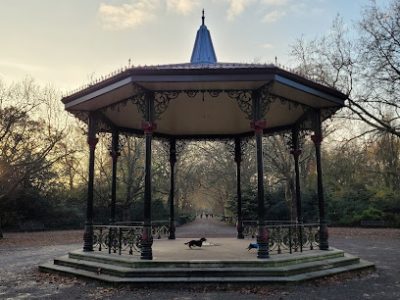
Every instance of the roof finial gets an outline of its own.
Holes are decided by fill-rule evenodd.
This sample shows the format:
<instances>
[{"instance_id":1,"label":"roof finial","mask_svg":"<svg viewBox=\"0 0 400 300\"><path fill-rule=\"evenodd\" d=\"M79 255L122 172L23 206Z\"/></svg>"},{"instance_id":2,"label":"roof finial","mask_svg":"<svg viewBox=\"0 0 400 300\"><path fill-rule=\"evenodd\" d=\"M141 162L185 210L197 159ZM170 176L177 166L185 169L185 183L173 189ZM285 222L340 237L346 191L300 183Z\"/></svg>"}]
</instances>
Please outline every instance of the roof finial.
<instances>
[{"instance_id":1,"label":"roof finial","mask_svg":"<svg viewBox=\"0 0 400 300\"><path fill-rule=\"evenodd\" d=\"M204 15L204 8L202 11L202 25L204 25L205 16Z\"/></svg>"}]
</instances>

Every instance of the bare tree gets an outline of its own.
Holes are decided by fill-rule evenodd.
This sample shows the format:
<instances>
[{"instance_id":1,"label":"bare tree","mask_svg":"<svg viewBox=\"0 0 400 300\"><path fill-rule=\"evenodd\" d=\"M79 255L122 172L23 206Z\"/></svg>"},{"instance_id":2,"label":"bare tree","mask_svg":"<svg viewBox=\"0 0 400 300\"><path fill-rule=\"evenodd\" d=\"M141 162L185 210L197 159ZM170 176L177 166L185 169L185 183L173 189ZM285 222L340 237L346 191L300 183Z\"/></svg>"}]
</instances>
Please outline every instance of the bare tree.
<instances>
[{"instance_id":1,"label":"bare tree","mask_svg":"<svg viewBox=\"0 0 400 300\"><path fill-rule=\"evenodd\" d=\"M292 47L291 55L299 62L297 67L299 71L317 81L345 92L348 96L347 107L351 113L345 117L352 120L363 121L373 129L365 132L377 131L386 132L400 137L399 117L400 109L399 95L400 71L400 0L392 0L387 7L379 7L374 0L362 11L362 20L358 25L358 38L354 38L355 32L350 32L339 16L334 21L330 32L323 37L306 42L302 37Z\"/></svg>"},{"instance_id":2,"label":"bare tree","mask_svg":"<svg viewBox=\"0 0 400 300\"><path fill-rule=\"evenodd\" d=\"M60 161L75 152L63 145L64 129L60 127L54 115L44 115L43 111L49 111L52 104L57 98L53 90L46 88L41 88L34 84L33 80L27 80L21 83L12 85L8 87L0 83L0 163L2 167L0 172L0 200L4 198L8 198L26 181L37 182L36 175L45 170L47 170Z\"/></svg>"}]
</instances>

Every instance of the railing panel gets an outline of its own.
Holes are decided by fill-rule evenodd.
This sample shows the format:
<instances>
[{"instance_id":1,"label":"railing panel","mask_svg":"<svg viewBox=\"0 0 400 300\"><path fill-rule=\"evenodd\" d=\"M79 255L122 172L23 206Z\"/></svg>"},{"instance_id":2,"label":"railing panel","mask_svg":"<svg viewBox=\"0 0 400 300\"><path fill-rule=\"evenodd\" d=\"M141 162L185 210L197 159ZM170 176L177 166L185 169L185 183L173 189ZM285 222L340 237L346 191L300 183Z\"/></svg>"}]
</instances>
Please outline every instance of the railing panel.
<instances>
[{"instance_id":1,"label":"railing panel","mask_svg":"<svg viewBox=\"0 0 400 300\"><path fill-rule=\"evenodd\" d=\"M319 249L319 223L309 223L305 224L285 222L283 221L278 222L274 221L273 222L269 221L266 226L269 232L269 250L270 254L294 253L309 250ZM247 220L243 221L244 228L243 233L246 238L256 239L257 235L257 221L252 221Z\"/></svg>"},{"instance_id":2,"label":"railing panel","mask_svg":"<svg viewBox=\"0 0 400 300\"><path fill-rule=\"evenodd\" d=\"M134 222L133 225L111 225L93 225L93 249L100 251L108 251L109 254L114 253L118 253L120 256L123 252L132 255L135 253L140 253L142 232L142 223L138 222ZM169 236L169 229L167 221L155 221L152 225L152 234L154 238L159 239L164 238Z\"/></svg>"},{"instance_id":3,"label":"railing panel","mask_svg":"<svg viewBox=\"0 0 400 300\"><path fill-rule=\"evenodd\" d=\"M93 249L100 251L106 250L110 253L118 253L120 256L124 251L131 255L135 252L140 252L140 244L142 233L142 226L131 226L109 225L93 225Z\"/></svg>"}]
</instances>

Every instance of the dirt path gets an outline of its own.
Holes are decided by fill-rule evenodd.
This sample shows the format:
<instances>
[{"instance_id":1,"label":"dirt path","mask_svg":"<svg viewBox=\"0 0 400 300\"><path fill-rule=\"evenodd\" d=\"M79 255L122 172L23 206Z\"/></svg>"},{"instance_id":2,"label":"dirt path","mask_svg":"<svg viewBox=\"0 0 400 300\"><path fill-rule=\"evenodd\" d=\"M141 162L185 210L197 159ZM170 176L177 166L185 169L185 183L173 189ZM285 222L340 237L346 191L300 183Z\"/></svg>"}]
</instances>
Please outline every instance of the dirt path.
<instances>
[{"instance_id":1,"label":"dirt path","mask_svg":"<svg viewBox=\"0 0 400 300\"><path fill-rule=\"evenodd\" d=\"M336 247L376 263L378 271L360 276L348 275L336 276L321 280L295 285L281 286L277 285L204 287L196 287L184 285L177 287L148 288L128 286L120 287L112 287L100 283L56 275L39 273L36 269L38 265L82 246L82 231L63 231L20 234L5 234L5 239L0 240L0 299L158 299L227 299L231 300L240 299L250 300L255 299L271 299L275 300L288 299L370 299L385 300L400 299L400 230L396 229L364 229L330 228L330 245ZM215 219L196 219L193 223L177 228L177 237L189 237L204 236L216 238L222 236L236 236L235 228L224 224Z\"/></svg>"},{"instance_id":2,"label":"dirt path","mask_svg":"<svg viewBox=\"0 0 400 300\"><path fill-rule=\"evenodd\" d=\"M176 236L184 238L189 237L229 237L236 238L236 231L235 227L226 224L220 221L216 218L208 218L204 217L202 218L197 218L192 222L179 227L176 230Z\"/></svg>"}]
</instances>

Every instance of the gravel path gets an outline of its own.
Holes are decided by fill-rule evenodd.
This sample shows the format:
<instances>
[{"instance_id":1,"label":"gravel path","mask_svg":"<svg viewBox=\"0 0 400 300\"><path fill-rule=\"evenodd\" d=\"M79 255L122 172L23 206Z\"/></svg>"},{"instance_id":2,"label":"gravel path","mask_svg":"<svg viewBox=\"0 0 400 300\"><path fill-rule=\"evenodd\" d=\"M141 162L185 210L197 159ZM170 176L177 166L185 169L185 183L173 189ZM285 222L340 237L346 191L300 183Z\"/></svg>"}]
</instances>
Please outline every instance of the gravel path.
<instances>
[{"instance_id":1,"label":"gravel path","mask_svg":"<svg viewBox=\"0 0 400 300\"><path fill-rule=\"evenodd\" d=\"M400 263L398 259L400 252L400 230L380 229L363 229L331 228L330 233L330 244L336 247L376 263L378 271L354 275L343 275L296 285L220 286L187 286L155 287L138 287L130 286L114 287L91 281L51 274L45 274L37 272L37 266L55 257L63 255L69 251L81 247L81 231L41 233L35 236L28 246L18 246L18 239L24 245L23 238L27 238L33 234L26 235L22 234L5 235L5 239L0 240L0 299L182 299L227 299L231 300L242 299L250 300L255 299L360 299L400 299ZM210 219L198 219L191 223L177 229L177 237L190 237L203 235L207 237L230 236L236 236L235 228L231 227L209 218Z\"/></svg>"},{"instance_id":2,"label":"gravel path","mask_svg":"<svg viewBox=\"0 0 400 300\"><path fill-rule=\"evenodd\" d=\"M176 232L176 236L184 238L197 237L231 237L236 238L236 228L232 226L228 225L217 220L217 218L208 218L202 217L204 218L197 218L192 222L181 227L177 227Z\"/></svg>"}]
</instances>

